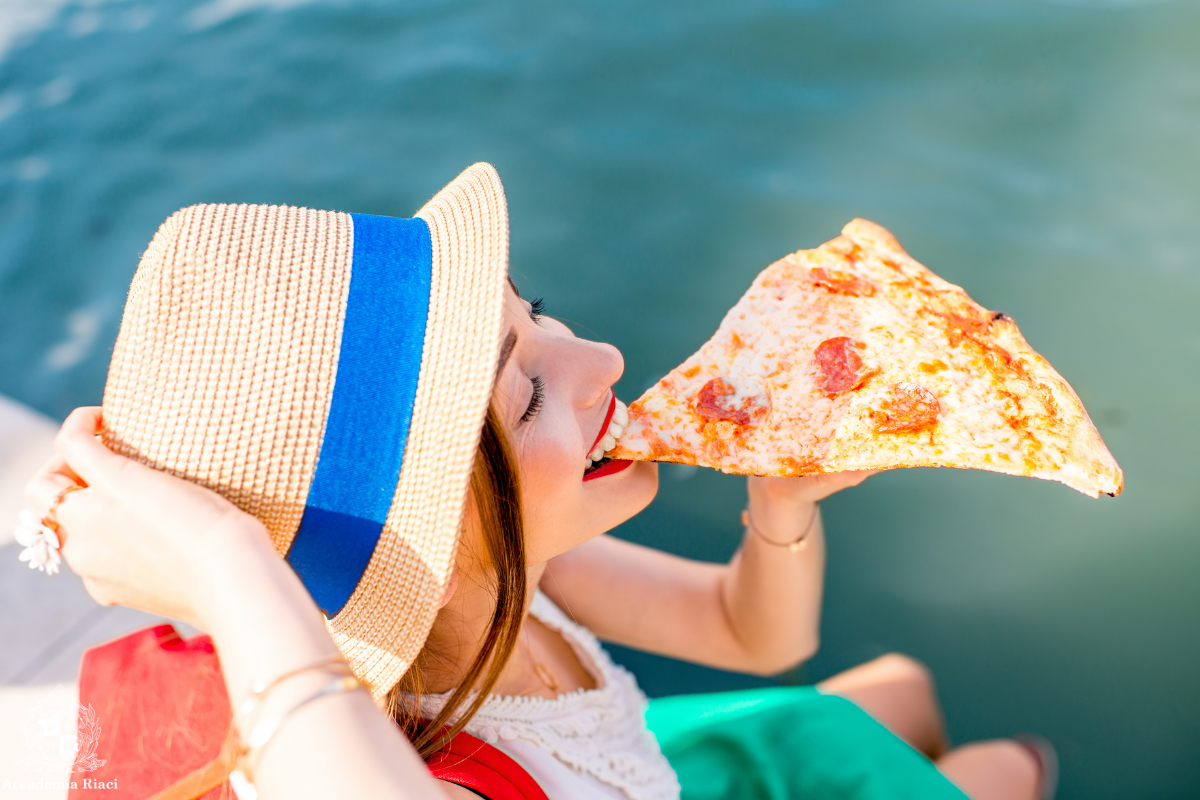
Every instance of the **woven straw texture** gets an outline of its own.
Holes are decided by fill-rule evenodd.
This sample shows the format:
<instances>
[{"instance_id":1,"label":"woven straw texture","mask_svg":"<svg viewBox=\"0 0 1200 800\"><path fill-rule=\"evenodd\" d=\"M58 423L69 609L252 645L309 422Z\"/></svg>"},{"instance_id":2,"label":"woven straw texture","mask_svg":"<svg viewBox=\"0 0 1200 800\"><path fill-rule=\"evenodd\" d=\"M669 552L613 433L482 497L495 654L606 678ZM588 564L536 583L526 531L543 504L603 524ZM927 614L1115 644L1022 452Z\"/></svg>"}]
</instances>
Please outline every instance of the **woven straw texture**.
<instances>
[{"instance_id":1,"label":"woven straw texture","mask_svg":"<svg viewBox=\"0 0 1200 800\"><path fill-rule=\"evenodd\" d=\"M299 525L315 469L334 385L353 253L353 219L347 214L279 206L200 205L178 211L162 225L141 260L130 291L104 394L104 440L114 451L213 489L264 522L279 553L286 553ZM470 473L493 382L499 345L508 256L508 222L502 186L492 166L476 163L417 212L430 228L433 255L430 304L413 415L401 473L379 542L354 594L328 625L336 641L378 700L399 680L424 643L452 569Z\"/></svg>"}]
</instances>

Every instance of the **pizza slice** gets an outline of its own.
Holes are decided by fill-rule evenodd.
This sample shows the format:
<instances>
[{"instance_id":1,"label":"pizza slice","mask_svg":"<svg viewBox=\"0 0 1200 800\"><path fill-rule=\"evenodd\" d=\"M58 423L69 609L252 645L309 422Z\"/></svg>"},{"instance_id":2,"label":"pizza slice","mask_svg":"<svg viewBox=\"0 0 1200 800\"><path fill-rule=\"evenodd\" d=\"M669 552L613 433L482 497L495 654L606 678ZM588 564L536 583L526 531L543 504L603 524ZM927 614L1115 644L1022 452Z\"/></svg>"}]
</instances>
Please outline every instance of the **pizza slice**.
<instances>
[{"instance_id":1,"label":"pizza slice","mask_svg":"<svg viewBox=\"0 0 1200 800\"><path fill-rule=\"evenodd\" d=\"M1011 317L979 306L959 287L945 281L911 258L885 228L858 218L824 246L787 255L761 272L705 345L629 406L627 428L608 458L695 464L740 474L795 476L851 470L928 466L971 468L1056 480L1093 497L1121 492L1124 476L1072 389L1047 361L1029 347Z\"/></svg>"}]
</instances>

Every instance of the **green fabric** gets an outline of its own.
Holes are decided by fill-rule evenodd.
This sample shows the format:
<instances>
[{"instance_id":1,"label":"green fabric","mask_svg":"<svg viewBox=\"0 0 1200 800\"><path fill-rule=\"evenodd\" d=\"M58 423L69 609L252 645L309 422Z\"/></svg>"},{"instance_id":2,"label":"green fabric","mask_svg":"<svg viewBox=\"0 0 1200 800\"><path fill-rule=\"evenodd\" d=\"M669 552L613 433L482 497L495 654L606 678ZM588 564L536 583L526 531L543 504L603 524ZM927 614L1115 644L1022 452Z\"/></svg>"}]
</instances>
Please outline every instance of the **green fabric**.
<instances>
[{"instance_id":1,"label":"green fabric","mask_svg":"<svg viewBox=\"0 0 1200 800\"><path fill-rule=\"evenodd\" d=\"M966 795L945 779L932 763L852 703L840 697L823 694L811 687L779 687L735 692L651 699L646 721L680 780L684 800L966 800Z\"/></svg>"}]
</instances>

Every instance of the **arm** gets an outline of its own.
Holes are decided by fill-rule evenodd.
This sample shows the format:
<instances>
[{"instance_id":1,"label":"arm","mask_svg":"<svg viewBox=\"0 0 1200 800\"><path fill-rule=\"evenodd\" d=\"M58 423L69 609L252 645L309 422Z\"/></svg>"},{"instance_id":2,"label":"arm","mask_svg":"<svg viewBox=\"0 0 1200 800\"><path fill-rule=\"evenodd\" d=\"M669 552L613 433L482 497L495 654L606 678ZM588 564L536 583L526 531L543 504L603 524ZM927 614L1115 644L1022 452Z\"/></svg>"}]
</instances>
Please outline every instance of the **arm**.
<instances>
[{"instance_id":1,"label":"arm","mask_svg":"<svg viewBox=\"0 0 1200 800\"><path fill-rule=\"evenodd\" d=\"M124 604L187 620L210 632L217 647L233 707L246 700L253 681L266 680L338 652L320 614L297 577L275 551L262 525L212 492L110 453L94 436L99 426L99 409L81 409L68 418L57 441L59 456L31 482L30 493L44 507L71 482L86 483L88 489L68 494L57 514L66 538L62 553L94 598L105 604ZM261 798L451 798L472 796L464 790L435 781L401 733L364 690L330 694L289 716L264 753L254 776ZM305 675L308 692L328 682L331 676Z\"/></svg>"},{"instance_id":2,"label":"arm","mask_svg":"<svg viewBox=\"0 0 1200 800\"><path fill-rule=\"evenodd\" d=\"M315 798L346 797L475 799L475 794L459 786L436 781L394 722L377 707L366 690L331 694L289 716L264 753L254 777L261 798ZM263 676L274 676L338 653L321 616L296 574L281 560L257 520L251 520L257 531L242 531L235 525L223 529L210 550L212 582L206 620L220 655L231 702L235 708L246 699L251 684ZM299 676L309 684L302 691L313 691L331 680L329 674Z\"/></svg>"},{"instance_id":3,"label":"arm","mask_svg":"<svg viewBox=\"0 0 1200 800\"><path fill-rule=\"evenodd\" d=\"M823 528L815 502L841 489L861 482L871 473L861 472L793 479L749 478L749 510L760 536L746 530L741 547L726 566L688 560L603 535L552 560L540 585L559 605L602 638L634 648L721 668L758 674L775 674L811 657L818 647L825 551ZM795 552L763 541L790 542L801 536L811 520L805 547Z\"/></svg>"},{"instance_id":4,"label":"arm","mask_svg":"<svg viewBox=\"0 0 1200 800\"><path fill-rule=\"evenodd\" d=\"M431 798L460 796L443 791L449 787L434 780L396 725L376 707L366 690L330 694L289 716L264 753L254 777L261 797L314 798L344 797ZM248 697L250 684L264 676L274 676L338 653L323 620L294 572L281 560L259 525L256 537L231 525L210 549L212 584L205 620L218 648L231 701L235 708ZM314 691L331 679L330 674L300 675L295 681L309 684L293 690Z\"/></svg>"}]
</instances>

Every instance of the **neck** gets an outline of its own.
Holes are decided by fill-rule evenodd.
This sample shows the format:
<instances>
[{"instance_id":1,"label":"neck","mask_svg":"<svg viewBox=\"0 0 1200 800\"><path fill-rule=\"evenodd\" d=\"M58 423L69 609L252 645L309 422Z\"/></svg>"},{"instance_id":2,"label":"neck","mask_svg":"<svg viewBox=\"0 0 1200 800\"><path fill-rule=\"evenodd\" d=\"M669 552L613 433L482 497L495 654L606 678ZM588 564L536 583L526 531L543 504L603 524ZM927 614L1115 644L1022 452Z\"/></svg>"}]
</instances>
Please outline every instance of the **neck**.
<instances>
[{"instance_id":1,"label":"neck","mask_svg":"<svg viewBox=\"0 0 1200 800\"><path fill-rule=\"evenodd\" d=\"M451 598L439 612L417 663L423 678L423 691L430 693L442 693L459 686L471 665L486 634L495 608L495 597L490 588L492 576L472 572L460 575L457 588ZM528 656L528 649L517 647L506 664L493 691L501 694L520 693L512 690L528 682L528 676L533 674L533 666ZM546 568L545 563L529 566L524 612L526 620L535 590Z\"/></svg>"}]
</instances>

